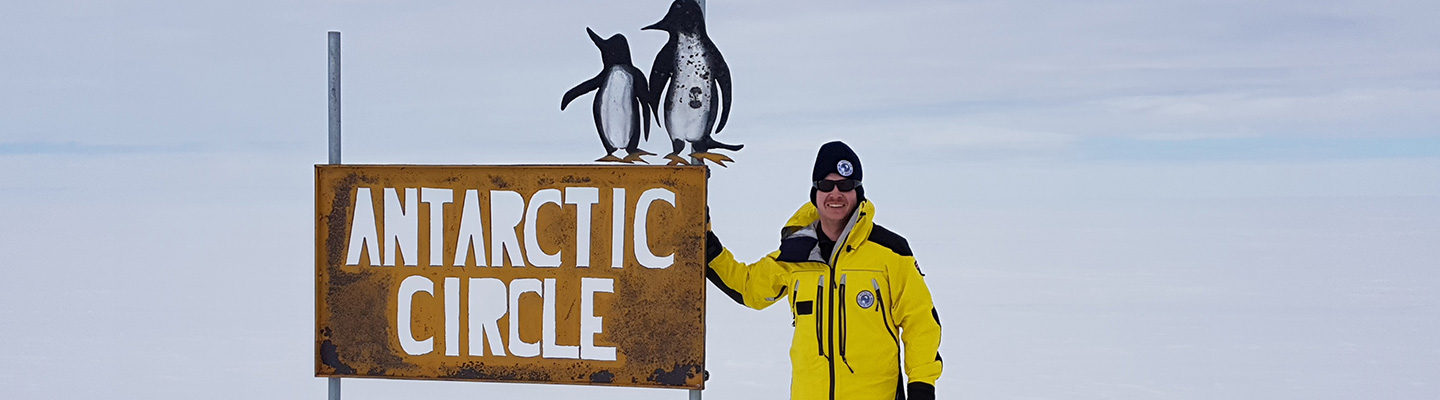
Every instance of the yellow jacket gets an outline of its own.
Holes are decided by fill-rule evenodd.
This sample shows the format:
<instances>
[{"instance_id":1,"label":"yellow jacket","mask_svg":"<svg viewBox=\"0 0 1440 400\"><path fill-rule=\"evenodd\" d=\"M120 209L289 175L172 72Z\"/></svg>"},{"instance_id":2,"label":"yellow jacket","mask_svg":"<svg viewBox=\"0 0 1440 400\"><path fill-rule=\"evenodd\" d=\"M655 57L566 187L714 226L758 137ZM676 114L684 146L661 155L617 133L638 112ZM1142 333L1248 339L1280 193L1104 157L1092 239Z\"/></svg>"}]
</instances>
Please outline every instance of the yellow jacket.
<instances>
[{"instance_id":1,"label":"yellow jacket","mask_svg":"<svg viewBox=\"0 0 1440 400\"><path fill-rule=\"evenodd\" d=\"M942 363L938 351L942 333L928 288L905 239L873 223L874 207L869 201L862 201L831 254L821 254L818 244L819 224L816 207L809 202L800 208L783 228L780 249L751 264L739 263L712 233L707 237L708 278L734 300L754 309L763 309L788 297L795 326L790 355L792 366L791 399L885 399L904 398L898 392L908 379L913 398L933 397L934 384L942 372ZM900 371L902 342L903 346L904 377Z\"/></svg>"}]
</instances>

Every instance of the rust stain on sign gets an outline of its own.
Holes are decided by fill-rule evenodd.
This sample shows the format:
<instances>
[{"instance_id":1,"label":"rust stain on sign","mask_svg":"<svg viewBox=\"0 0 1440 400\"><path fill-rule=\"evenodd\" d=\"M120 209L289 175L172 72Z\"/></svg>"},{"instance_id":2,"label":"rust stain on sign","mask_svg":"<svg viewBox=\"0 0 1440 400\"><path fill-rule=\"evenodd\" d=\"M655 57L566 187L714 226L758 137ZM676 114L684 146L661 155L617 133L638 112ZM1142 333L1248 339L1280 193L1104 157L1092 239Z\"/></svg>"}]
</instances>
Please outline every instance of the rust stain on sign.
<instances>
[{"instance_id":1,"label":"rust stain on sign","mask_svg":"<svg viewBox=\"0 0 1440 400\"><path fill-rule=\"evenodd\" d=\"M570 166L412 166L316 165L316 376L531 382L701 389L704 381L704 214L706 194L704 170L698 167Z\"/></svg>"}]
</instances>

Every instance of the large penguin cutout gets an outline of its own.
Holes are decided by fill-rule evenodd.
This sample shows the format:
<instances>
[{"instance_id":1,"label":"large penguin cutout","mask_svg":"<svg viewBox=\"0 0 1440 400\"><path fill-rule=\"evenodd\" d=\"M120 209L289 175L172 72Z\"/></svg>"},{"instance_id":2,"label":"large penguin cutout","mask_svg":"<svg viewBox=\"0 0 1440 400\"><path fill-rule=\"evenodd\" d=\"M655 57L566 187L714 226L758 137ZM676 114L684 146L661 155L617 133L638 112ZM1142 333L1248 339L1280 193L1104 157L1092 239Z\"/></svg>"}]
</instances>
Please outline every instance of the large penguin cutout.
<instances>
[{"instance_id":1,"label":"large penguin cutout","mask_svg":"<svg viewBox=\"0 0 1440 400\"><path fill-rule=\"evenodd\" d=\"M600 50L604 67L598 75L565 92L560 106L562 111L575 98L591 91L597 91L594 97L593 114L596 127L607 155L595 161L632 163L636 161L645 162L641 157L647 155L655 155L637 148L642 134L648 139L650 114L653 105L646 99L650 96L645 75L632 64L627 38L618 33L607 39L602 39L587 26L586 30L591 39ZM617 158L613 153L622 146L628 152L624 158Z\"/></svg>"},{"instance_id":2,"label":"large penguin cutout","mask_svg":"<svg viewBox=\"0 0 1440 400\"><path fill-rule=\"evenodd\" d=\"M731 106L731 89L730 72L721 54L706 33L703 11L694 0L675 0L662 20L641 29L668 31L669 40L655 57L649 80L650 98L658 120L663 110L663 125L671 139L673 151L664 158L671 160L670 165L689 164L679 155L688 141L694 151L690 156L708 160L722 166L731 159L725 155L710 153L711 149L718 148L734 151L742 149L743 145L730 145L715 141L711 136L724 128ZM659 103L664 92L663 105Z\"/></svg>"}]
</instances>

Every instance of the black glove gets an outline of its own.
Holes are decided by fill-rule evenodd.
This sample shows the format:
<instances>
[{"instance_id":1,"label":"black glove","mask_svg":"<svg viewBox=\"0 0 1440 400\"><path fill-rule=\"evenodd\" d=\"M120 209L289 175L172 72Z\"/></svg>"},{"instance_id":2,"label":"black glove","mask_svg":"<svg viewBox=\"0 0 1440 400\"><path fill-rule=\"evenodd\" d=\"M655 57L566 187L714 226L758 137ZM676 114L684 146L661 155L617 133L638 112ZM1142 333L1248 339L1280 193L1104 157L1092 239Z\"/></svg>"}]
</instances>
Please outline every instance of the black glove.
<instances>
[{"instance_id":1,"label":"black glove","mask_svg":"<svg viewBox=\"0 0 1440 400\"><path fill-rule=\"evenodd\" d=\"M714 233L707 230L706 235L707 236L705 246L704 248L705 252L707 266L712 261L721 254L724 249L723 246L718 238Z\"/></svg>"},{"instance_id":2,"label":"black glove","mask_svg":"<svg viewBox=\"0 0 1440 400\"><path fill-rule=\"evenodd\" d=\"M910 400L934 400L935 398L934 386L930 384L922 382L910 382L907 387L908 394L907 399Z\"/></svg>"},{"instance_id":3,"label":"black glove","mask_svg":"<svg viewBox=\"0 0 1440 400\"><path fill-rule=\"evenodd\" d=\"M707 265L723 251L723 246L716 235L711 230L711 219L708 204L705 209L706 213L705 218L706 242L704 247Z\"/></svg>"}]
</instances>

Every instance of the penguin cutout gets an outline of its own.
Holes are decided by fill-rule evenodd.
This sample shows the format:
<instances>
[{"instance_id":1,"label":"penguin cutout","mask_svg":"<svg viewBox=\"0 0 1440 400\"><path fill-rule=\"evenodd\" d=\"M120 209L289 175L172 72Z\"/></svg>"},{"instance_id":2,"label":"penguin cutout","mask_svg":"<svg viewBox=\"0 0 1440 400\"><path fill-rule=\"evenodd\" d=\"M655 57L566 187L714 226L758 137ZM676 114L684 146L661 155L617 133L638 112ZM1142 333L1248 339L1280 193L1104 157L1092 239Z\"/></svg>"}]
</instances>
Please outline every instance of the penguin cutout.
<instances>
[{"instance_id":1,"label":"penguin cutout","mask_svg":"<svg viewBox=\"0 0 1440 400\"><path fill-rule=\"evenodd\" d=\"M689 164L679 155L688 141L693 151L690 156L713 162L721 166L733 161L730 157L709 152L716 148L738 152L744 145L731 145L715 141L711 136L724 128L731 106L731 87L730 72L721 54L706 33L703 11L695 0L674 0L667 14L658 22L641 29L668 31L669 39L656 56L649 76L650 99L658 121L663 111L662 126L667 130L674 150L665 157L674 165ZM666 94L661 105L661 92Z\"/></svg>"},{"instance_id":2,"label":"penguin cutout","mask_svg":"<svg viewBox=\"0 0 1440 400\"><path fill-rule=\"evenodd\" d=\"M599 74L569 90L563 96L560 107L562 112L570 102L579 96L596 90L592 112L601 142L608 153L596 162L647 163L641 156L655 155L638 148L642 133L648 140L650 114L652 106L648 100L649 92L644 74L632 65L628 42L622 34L616 34L607 39L602 39L587 26L587 34L601 52L603 67ZM622 146L628 152L624 158L617 158L613 153Z\"/></svg>"}]
</instances>

